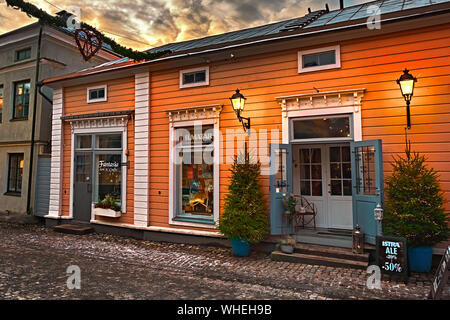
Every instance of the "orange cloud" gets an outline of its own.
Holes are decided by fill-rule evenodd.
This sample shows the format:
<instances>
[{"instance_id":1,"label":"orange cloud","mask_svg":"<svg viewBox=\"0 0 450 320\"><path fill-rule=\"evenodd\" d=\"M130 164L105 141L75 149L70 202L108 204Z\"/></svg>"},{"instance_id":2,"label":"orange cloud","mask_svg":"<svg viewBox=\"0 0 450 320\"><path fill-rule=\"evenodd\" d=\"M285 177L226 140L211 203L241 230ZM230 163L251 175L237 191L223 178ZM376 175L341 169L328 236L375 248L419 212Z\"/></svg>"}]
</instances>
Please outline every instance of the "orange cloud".
<instances>
[{"instance_id":1,"label":"orange cloud","mask_svg":"<svg viewBox=\"0 0 450 320\"><path fill-rule=\"evenodd\" d=\"M81 20L94 26L121 44L140 50L147 49L171 42L187 40L265 24L301 16L307 13L308 6L313 10L324 9L326 0L178 0L135 0L131 1L115 0L49 0L54 6L44 1L30 0L28 1L54 15L60 9L66 9L71 6L77 6L81 8ZM26 14L7 6L5 2L0 2L0 33L4 33L34 22L37 20L29 18ZM336 8L338 0L328 0L331 8ZM349 0L345 3L350 6ZM360 2L365 0L353 0Z\"/></svg>"}]
</instances>

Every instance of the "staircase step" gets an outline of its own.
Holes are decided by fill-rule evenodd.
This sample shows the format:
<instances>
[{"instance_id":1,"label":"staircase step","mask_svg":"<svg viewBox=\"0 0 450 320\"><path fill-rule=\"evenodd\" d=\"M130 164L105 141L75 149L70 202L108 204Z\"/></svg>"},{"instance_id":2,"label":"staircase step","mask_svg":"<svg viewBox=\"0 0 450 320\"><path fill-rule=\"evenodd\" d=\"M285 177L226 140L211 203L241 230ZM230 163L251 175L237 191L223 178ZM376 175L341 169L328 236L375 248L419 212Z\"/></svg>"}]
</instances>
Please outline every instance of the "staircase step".
<instances>
[{"instance_id":1,"label":"staircase step","mask_svg":"<svg viewBox=\"0 0 450 320\"><path fill-rule=\"evenodd\" d=\"M364 269L368 268L369 262L337 258L333 257L313 255L307 254L297 253L287 254L280 251L273 251L271 254L271 260L298 263L317 265L322 265L336 267L338 267Z\"/></svg>"},{"instance_id":2,"label":"staircase step","mask_svg":"<svg viewBox=\"0 0 450 320\"><path fill-rule=\"evenodd\" d=\"M349 260L353 260L367 262L369 261L369 253L357 254L353 253L351 249L335 247L330 246L326 246L307 244L297 243L294 249L294 252L304 254L310 255L323 256L337 258Z\"/></svg>"},{"instance_id":3,"label":"staircase step","mask_svg":"<svg viewBox=\"0 0 450 320\"><path fill-rule=\"evenodd\" d=\"M70 234L83 235L88 234L94 232L94 230L92 227L88 226L71 224L62 224L64 225L60 225L53 227L54 231L62 233Z\"/></svg>"}]
</instances>

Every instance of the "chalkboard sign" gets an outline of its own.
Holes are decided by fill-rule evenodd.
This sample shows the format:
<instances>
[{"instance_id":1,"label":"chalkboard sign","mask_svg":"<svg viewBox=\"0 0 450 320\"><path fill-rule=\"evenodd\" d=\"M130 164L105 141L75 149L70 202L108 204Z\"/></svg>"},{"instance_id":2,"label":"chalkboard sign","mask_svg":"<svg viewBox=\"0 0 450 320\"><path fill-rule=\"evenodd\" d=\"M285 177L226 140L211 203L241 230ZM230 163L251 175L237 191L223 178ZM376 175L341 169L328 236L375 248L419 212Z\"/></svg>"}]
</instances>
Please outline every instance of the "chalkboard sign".
<instances>
[{"instance_id":1,"label":"chalkboard sign","mask_svg":"<svg viewBox=\"0 0 450 320\"><path fill-rule=\"evenodd\" d=\"M434 299L439 299L442 292L444 286L447 284L450 267L450 246L449 246L441 260L432 283L431 289L430 293L429 298Z\"/></svg>"},{"instance_id":2,"label":"chalkboard sign","mask_svg":"<svg viewBox=\"0 0 450 320\"><path fill-rule=\"evenodd\" d=\"M377 264L380 268L382 272L388 274L402 276L405 282L408 278L408 270L407 247L405 238L393 237L377 236L376 249Z\"/></svg>"}]
</instances>

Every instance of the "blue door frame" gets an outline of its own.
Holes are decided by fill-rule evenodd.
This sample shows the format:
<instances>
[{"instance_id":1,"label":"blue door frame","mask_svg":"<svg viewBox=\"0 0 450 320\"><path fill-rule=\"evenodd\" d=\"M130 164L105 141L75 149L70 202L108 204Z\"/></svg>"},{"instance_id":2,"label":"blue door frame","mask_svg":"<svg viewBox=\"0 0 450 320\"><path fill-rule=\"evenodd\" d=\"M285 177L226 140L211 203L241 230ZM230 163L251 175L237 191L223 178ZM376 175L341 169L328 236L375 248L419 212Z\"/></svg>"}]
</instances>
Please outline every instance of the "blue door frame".
<instances>
[{"instance_id":1,"label":"blue door frame","mask_svg":"<svg viewBox=\"0 0 450 320\"><path fill-rule=\"evenodd\" d=\"M382 140L370 140L364 141L350 142L351 159L352 167L352 194L353 228L358 224L365 235L365 241L372 244L376 244L376 237L379 231L374 215L374 210L378 203L383 205L384 193L382 149ZM292 233L292 226L288 225L283 213L285 209L282 202L284 193L288 195L293 192L292 157L292 144L270 144L270 213L271 235L280 235Z\"/></svg>"},{"instance_id":2,"label":"blue door frame","mask_svg":"<svg viewBox=\"0 0 450 320\"><path fill-rule=\"evenodd\" d=\"M271 144L270 147L270 215L271 235L279 235L292 233L292 226L288 225L283 213L284 213L285 209L282 202L284 193L288 195L293 192L292 181L292 146L289 144Z\"/></svg>"},{"instance_id":3,"label":"blue door frame","mask_svg":"<svg viewBox=\"0 0 450 320\"><path fill-rule=\"evenodd\" d=\"M358 224L365 235L365 241L371 244L375 244L378 233L378 229L377 222L374 217L374 210L378 203L383 205L384 193L383 172L382 149L382 140L374 140L351 142L350 148L351 152L352 170L352 184L353 188L352 192L353 210L353 223L354 227Z\"/></svg>"}]
</instances>

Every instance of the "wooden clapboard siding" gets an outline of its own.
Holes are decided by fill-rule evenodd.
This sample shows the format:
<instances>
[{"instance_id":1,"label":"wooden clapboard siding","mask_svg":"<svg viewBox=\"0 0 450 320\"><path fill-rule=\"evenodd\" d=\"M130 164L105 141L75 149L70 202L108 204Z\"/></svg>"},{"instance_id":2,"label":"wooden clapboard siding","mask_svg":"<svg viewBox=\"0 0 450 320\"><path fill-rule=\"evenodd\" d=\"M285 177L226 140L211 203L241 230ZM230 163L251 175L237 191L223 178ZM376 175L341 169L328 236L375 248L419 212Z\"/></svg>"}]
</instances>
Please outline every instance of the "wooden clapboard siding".
<instances>
[{"instance_id":1,"label":"wooden clapboard siding","mask_svg":"<svg viewBox=\"0 0 450 320\"><path fill-rule=\"evenodd\" d=\"M65 115L73 115L100 112L105 112L129 110L134 110L134 91L135 93L134 77L124 78L111 80L68 87L64 88L64 111ZM87 88L97 86L104 85L107 84L107 101L103 102L87 103Z\"/></svg>"},{"instance_id":2,"label":"wooden clapboard siding","mask_svg":"<svg viewBox=\"0 0 450 320\"><path fill-rule=\"evenodd\" d=\"M281 106L276 102L275 97L314 92L313 87L326 91L362 88L366 89L361 108L363 140L382 138L384 151L384 169L386 176L390 175L392 156L404 150L405 104L395 81L406 66L418 79L412 103L412 128L408 133L414 150L424 153L428 159L428 164L440 172L441 186L447 198L446 211L450 211L450 106L448 98L450 91L450 24L440 26L356 40L341 42L341 68L337 69L297 74L297 50L288 50L270 54L261 54L246 58L238 58L233 61L210 64L210 86L179 89L179 69L155 72L151 76L150 109L151 113L150 136L151 143L150 202L150 223L159 226L168 226L168 188L169 124L166 110L194 106L224 104L220 119L220 129L226 140L226 129L242 130L228 99L237 87L247 98L245 116L251 117L252 129L259 130L281 129ZM222 207L228 186L230 165L224 164L220 166L220 202ZM269 182L267 176L262 176L261 181L265 196L269 198ZM228 152L225 141L221 153ZM338 43L329 43L322 46L334 45Z\"/></svg>"}]
</instances>

